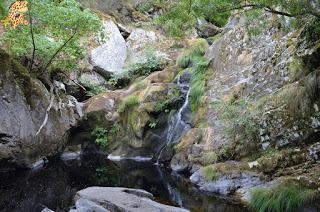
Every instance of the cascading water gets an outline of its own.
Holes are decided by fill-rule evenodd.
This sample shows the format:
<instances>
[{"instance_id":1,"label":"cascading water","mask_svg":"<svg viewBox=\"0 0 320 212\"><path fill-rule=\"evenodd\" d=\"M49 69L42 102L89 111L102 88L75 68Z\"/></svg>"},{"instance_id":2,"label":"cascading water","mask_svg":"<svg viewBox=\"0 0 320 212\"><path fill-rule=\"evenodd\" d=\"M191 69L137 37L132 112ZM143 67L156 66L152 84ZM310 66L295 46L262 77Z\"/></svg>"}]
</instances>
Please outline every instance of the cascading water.
<instances>
[{"instance_id":1,"label":"cascading water","mask_svg":"<svg viewBox=\"0 0 320 212\"><path fill-rule=\"evenodd\" d=\"M191 111L189 104L189 97L191 90L191 88L189 84L190 80L190 76L189 72L186 72L182 75L177 78L176 83L179 87L185 100L183 104L179 110L173 115L169 122L167 133L166 140L159 152L157 160L158 165L163 155L163 152L168 148L179 141L183 134L191 128L190 124L188 123L190 118L188 115Z\"/></svg>"}]
</instances>

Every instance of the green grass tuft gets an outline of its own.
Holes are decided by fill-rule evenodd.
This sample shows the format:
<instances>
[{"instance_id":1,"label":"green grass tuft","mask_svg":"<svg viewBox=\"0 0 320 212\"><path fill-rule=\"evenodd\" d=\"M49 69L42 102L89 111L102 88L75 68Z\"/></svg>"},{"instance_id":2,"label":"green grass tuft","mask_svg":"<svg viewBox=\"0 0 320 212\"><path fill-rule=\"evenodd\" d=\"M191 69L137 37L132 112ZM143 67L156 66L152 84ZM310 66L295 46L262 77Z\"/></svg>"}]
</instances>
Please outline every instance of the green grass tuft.
<instances>
[{"instance_id":1,"label":"green grass tuft","mask_svg":"<svg viewBox=\"0 0 320 212\"><path fill-rule=\"evenodd\" d=\"M219 174L215 169L214 167L210 166L205 166L207 167L203 167L201 170L204 176L205 180L209 181L213 181L218 179L219 175Z\"/></svg>"},{"instance_id":2,"label":"green grass tuft","mask_svg":"<svg viewBox=\"0 0 320 212\"><path fill-rule=\"evenodd\" d=\"M191 109L194 113L195 112L203 105L202 98L206 92L206 83L208 79L209 61L206 60L202 58L197 63L193 69L193 71L191 81L191 90L190 95Z\"/></svg>"},{"instance_id":3,"label":"green grass tuft","mask_svg":"<svg viewBox=\"0 0 320 212\"><path fill-rule=\"evenodd\" d=\"M303 187L295 185L281 185L273 189L267 189L261 188L257 189L252 192L252 198L250 202L250 205L253 210L259 212L290 212L297 211L298 208L303 206L304 203L310 199L311 199L314 193L313 190Z\"/></svg>"},{"instance_id":4,"label":"green grass tuft","mask_svg":"<svg viewBox=\"0 0 320 212\"><path fill-rule=\"evenodd\" d=\"M177 66L184 68L184 69L196 64L199 60L201 60L203 56L206 52L208 50L209 46L206 40L202 39L197 39L199 40L195 41L189 49L185 51L178 57L177 62Z\"/></svg>"},{"instance_id":5,"label":"green grass tuft","mask_svg":"<svg viewBox=\"0 0 320 212\"><path fill-rule=\"evenodd\" d=\"M130 95L132 96L129 96L122 100L122 101L118 108L117 112L119 113L123 113L139 105L140 101L139 103L139 97L134 95Z\"/></svg>"}]
</instances>

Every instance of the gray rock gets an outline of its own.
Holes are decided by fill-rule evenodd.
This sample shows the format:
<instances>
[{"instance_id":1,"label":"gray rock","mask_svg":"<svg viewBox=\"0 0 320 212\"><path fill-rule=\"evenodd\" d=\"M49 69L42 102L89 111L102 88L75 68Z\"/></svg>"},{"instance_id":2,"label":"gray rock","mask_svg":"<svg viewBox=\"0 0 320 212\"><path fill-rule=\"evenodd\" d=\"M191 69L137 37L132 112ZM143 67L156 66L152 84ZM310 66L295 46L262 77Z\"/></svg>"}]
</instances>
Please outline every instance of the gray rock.
<instances>
[{"instance_id":1,"label":"gray rock","mask_svg":"<svg viewBox=\"0 0 320 212\"><path fill-rule=\"evenodd\" d=\"M145 60L146 55L145 50L148 48L152 48L158 40L158 37L156 33L152 31L148 31L143 29L138 28L138 29L133 30L127 40L128 53L127 64L133 64L139 62L144 62Z\"/></svg>"},{"instance_id":2,"label":"gray rock","mask_svg":"<svg viewBox=\"0 0 320 212\"><path fill-rule=\"evenodd\" d=\"M197 22L197 31L200 37L207 38L212 37L222 32L222 29L207 21L203 19L199 19Z\"/></svg>"},{"instance_id":3,"label":"gray rock","mask_svg":"<svg viewBox=\"0 0 320 212\"><path fill-rule=\"evenodd\" d=\"M54 211L46 207L47 208L42 209L42 211L40 212L54 212Z\"/></svg>"},{"instance_id":4,"label":"gray rock","mask_svg":"<svg viewBox=\"0 0 320 212\"><path fill-rule=\"evenodd\" d=\"M93 87L97 86L104 85L106 81L105 80L101 75L95 72L85 72L80 75L80 79L79 80L82 85L86 87Z\"/></svg>"},{"instance_id":5,"label":"gray rock","mask_svg":"<svg viewBox=\"0 0 320 212\"><path fill-rule=\"evenodd\" d=\"M65 161L76 160L80 159L80 152L65 152L60 156L61 160Z\"/></svg>"},{"instance_id":6,"label":"gray rock","mask_svg":"<svg viewBox=\"0 0 320 212\"><path fill-rule=\"evenodd\" d=\"M253 187L259 185L263 183L260 179L259 175L249 172L245 173L241 173L226 175L221 176L217 180L213 181L207 181L204 177L202 173L201 169L196 172L190 177L191 182L197 184L200 188L202 190L208 192L216 193L217 194L228 195L236 193L239 189L245 190L249 190Z\"/></svg>"},{"instance_id":7,"label":"gray rock","mask_svg":"<svg viewBox=\"0 0 320 212\"><path fill-rule=\"evenodd\" d=\"M129 23L133 21L132 12L131 1L125 0L89 0L91 1L85 0L78 0L84 7L89 8L92 10L97 10L105 14L108 14L118 18L122 21L126 23Z\"/></svg>"},{"instance_id":8,"label":"gray rock","mask_svg":"<svg viewBox=\"0 0 320 212\"><path fill-rule=\"evenodd\" d=\"M320 159L320 142L318 142L314 144L310 147L309 147L308 151L309 151L308 157L310 160L317 161Z\"/></svg>"},{"instance_id":9,"label":"gray rock","mask_svg":"<svg viewBox=\"0 0 320 212\"><path fill-rule=\"evenodd\" d=\"M105 212L106 211L117 212L115 211L138 212L144 211L153 212L187 212L188 210L180 208L164 205L151 200L152 194L147 192L143 190L114 187L90 187L83 190L77 192L75 197L76 205L76 209L69 210L72 212L97 211Z\"/></svg>"},{"instance_id":10,"label":"gray rock","mask_svg":"<svg viewBox=\"0 0 320 212\"><path fill-rule=\"evenodd\" d=\"M124 64L127 57L127 51L126 42L122 36L117 26L113 21L109 20L109 21L104 22L104 33L107 38L105 42L100 46L96 48L91 51L90 62L98 73L105 77L109 77L112 74L122 72Z\"/></svg>"},{"instance_id":11,"label":"gray rock","mask_svg":"<svg viewBox=\"0 0 320 212\"><path fill-rule=\"evenodd\" d=\"M36 135L45 118L46 111L50 102L50 94L43 84L39 81L31 78L27 76L27 70L12 60L7 54L0 50L0 64L5 64L0 66L0 147L0 160L15 165L32 168L42 163L34 163L40 159L54 155L61 151L61 148L67 143L68 133L71 127L76 125L80 117L74 104L69 104L70 98L62 98L60 104L57 97L53 102L53 105L48 116L47 122L37 136Z\"/></svg>"}]
</instances>

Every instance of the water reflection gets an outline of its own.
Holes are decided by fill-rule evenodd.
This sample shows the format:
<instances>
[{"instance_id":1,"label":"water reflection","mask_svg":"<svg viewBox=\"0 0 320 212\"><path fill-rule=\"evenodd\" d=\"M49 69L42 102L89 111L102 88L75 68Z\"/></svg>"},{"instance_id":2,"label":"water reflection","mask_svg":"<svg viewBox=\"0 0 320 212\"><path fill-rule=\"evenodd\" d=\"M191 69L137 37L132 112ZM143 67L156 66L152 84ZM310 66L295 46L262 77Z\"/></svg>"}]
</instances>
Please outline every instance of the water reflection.
<instances>
[{"instance_id":1,"label":"water reflection","mask_svg":"<svg viewBox=\"0 0 320 212\"><path fill-rule=\"evenodd\" d=\"M154 194L157 201L167 204L184 207L194 211L215 211L220 212L247 211L244 207L226 200L221 199L203 194L198 189L194 187L184 178L178 175L171 174L169 170L164 169L147 162L137 162L131 161L111 162L104 156L96 157L98 156L87 155L80 161L71 163L67 165L60 161L55 161L49 164L44 168L36 172L32 172L22 171L14 173L0 173L1 180L0 183L0 211L21 211L25 212L32 211L40 211L45 206L57 211L67 211L72 204L72 200L76 191L91 186L117 186L144 189Z\"/></svg>"}]
</instances>

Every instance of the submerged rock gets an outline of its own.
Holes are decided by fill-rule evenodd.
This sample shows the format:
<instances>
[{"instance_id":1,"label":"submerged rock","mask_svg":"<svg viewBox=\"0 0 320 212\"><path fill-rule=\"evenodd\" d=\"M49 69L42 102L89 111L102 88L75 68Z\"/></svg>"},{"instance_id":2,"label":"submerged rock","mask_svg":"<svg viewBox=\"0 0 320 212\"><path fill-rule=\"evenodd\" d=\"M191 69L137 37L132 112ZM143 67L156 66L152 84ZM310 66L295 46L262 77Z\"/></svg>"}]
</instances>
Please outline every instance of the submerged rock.
<instances>
[{"instance_id":1,"label":"submerged rock","mask_svg":"<svg viewBox=\"0 0 320 212\"><path fill-rule=\"evenodd\" d=\"M158 203L152 200L153 196L152 194L140 189L133 189L114 187L91 187L78 191L75 197L76 207L75 209L71 209L70 212L98 211L104 212L108 211L113 212L119 211L136 212L146 211L147 212L187 212L188 210L180 208L170 206Z\"/></svg>"}]
</instances>

